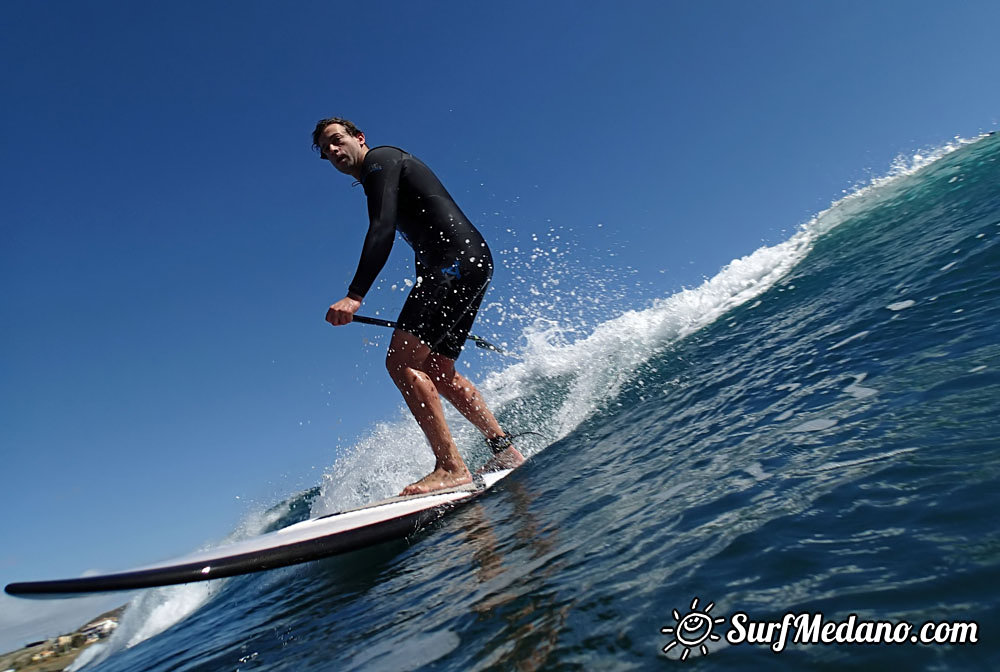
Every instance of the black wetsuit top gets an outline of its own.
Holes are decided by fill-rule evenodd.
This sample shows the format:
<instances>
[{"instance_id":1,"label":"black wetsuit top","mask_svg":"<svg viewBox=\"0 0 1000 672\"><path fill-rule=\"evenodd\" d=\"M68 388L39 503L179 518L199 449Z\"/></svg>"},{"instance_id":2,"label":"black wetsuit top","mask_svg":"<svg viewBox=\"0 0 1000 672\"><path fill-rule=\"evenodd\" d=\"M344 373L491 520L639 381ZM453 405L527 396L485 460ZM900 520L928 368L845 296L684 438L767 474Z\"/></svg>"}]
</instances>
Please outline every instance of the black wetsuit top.
<instances>
[{"instance_id":1,"label":"black wetsuit top","mask_svg":"<svg viewBox=\"0 0 1000 672\"><path fill-rule=\"evenodd\" d=\"M364 159L360 179L367 197L370 223L358 268L349 288L352 293L364 297L388 259L396 231L414 249L418 275L426 277L443 273L450 276L475 275L492 269L492 260L485 240L460 209L433 172L419 159L395 147L381 146L370 150Z\"/></svg>"}]
</instances>

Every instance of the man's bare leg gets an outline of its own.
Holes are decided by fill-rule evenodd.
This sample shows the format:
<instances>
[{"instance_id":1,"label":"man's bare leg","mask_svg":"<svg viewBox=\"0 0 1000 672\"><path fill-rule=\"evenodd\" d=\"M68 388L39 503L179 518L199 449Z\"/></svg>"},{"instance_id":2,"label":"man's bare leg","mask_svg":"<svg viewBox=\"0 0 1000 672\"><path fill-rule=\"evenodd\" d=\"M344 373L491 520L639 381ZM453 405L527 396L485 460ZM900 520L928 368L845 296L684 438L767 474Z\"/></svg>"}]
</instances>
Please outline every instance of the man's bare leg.
<instances>
[{"instance_id":1,"label":"man's bare leg","mask_svg":"<svg viewBox=\"0 0 1000 672\"><path fill-rule=\"evenodd\" d=\"M394 332L386 359L386 366L390 375L403 395L408 407L430 443L436 459L435 470L425 477L403 489L402 495L419 494L469 483L473 480L470 473L459 453L444 418L443 409L436 386L422 369L430 353L429 348L407 332L398 329Z\"/></svg>"},{"instance_id":2,"label":"man's bare leg","mask_svg":"<svg viewBox=\"0 0 1000 672\"><path fill-rule=\"evenodd\" d=\"M429 354L424 369L430 377L439 392L465 417L482 432L486 439L504 437L505 433L492 413L485 403L474 384L455 370L455 361L442 355ZM515 468L524 462L525 457L511 444L506 449L495 455L488 461L481 471L493 471L506 468Z\"/></svg>"}]
</instances>

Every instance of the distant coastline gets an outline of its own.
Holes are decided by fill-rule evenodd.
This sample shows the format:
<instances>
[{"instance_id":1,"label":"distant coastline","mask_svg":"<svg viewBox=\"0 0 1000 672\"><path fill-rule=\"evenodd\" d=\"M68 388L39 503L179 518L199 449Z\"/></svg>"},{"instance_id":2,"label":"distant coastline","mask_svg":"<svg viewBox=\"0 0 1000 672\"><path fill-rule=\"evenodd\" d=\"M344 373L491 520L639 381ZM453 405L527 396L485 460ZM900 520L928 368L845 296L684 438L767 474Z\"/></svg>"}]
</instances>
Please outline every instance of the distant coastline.
<instances>
[{"instance_id":1,"label":"distant coastline","mask_svg":"<svg viewBox=\"0 0 1000 672\"><path fill-rule=\"evenodd\" d=\"M107 638L118 626L120 619L126 607L124 605L90 620L75 631L42 641L29 644L17 650L0 654L0 672L61 672L71 665L81 653L94 644Z\"/></svg>"}]
</instances>

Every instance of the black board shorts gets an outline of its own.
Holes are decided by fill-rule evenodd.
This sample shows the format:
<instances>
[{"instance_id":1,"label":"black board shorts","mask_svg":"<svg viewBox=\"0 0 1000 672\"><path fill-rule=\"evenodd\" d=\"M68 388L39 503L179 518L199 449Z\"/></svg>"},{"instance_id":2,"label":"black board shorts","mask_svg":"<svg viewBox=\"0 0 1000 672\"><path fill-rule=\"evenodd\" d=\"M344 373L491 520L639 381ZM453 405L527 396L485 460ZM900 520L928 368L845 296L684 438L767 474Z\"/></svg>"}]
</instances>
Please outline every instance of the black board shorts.
<instances>
[{"instance_id":1,"label":"black board shorts","mask_svg":"<svg viewBox=\"0 0 1000 672\"><path fill-rule=\"evenodd\" d=\"M398 328L414 335L435 354L455 360L459 357L492 277L492 262L488 256L474 264L455 262L451 267L436 269L418 268L418 282L411 291L400 313L397 323Z\"/></svg>"}]
</instances>

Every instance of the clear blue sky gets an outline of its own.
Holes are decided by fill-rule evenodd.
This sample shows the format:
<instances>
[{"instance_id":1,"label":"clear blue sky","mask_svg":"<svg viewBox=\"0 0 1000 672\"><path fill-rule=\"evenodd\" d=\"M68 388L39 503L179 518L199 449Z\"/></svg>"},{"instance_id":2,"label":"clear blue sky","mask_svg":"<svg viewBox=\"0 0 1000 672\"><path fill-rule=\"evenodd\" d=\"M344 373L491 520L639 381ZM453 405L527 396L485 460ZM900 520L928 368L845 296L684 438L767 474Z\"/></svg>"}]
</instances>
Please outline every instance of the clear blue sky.
<instances>
[{"instance_id":1,"label":"clear blue sky","mask_svg":"<svg viewBox=\"0 0 1000 672\"><path fill-rule=\"evenodd\" d=\"M370 326L335 329L322 322L326 306L342 297L355 268L366 225L363 193L311 153L309 135L317 118L336 114L354 119L374 143L400 145L428 162L497 251L520 249L496 275L492 297L531 315L536 298L523 292L524 251L554 228L573 248L567 263L604 279L621 294L594 312L610 317L701 281L732 259L781 240L853 185L886 172L895 157L995 129L1000 118L996 39L1000 8L996 2L689 2L543 3L389 2L377 4L240 2L21 2L0 6L2 152L0 156L0 435L3 481L0 497L0 581L63 577L91 568L118 569L183 553L226 535L247 512L317 483L339 451L378 420L395 417L400 402L382 367L384 336ZM406 277L412 254L398 241L380 289L373 291L362 312L392 317L406 295L389 287ZM13 622L51 612L4 597L0 599L0 648L19 645ZM474 377L497 362L469 355ZM516 345L516 323L497 335Z\"/></svg>"}]
</instances>

